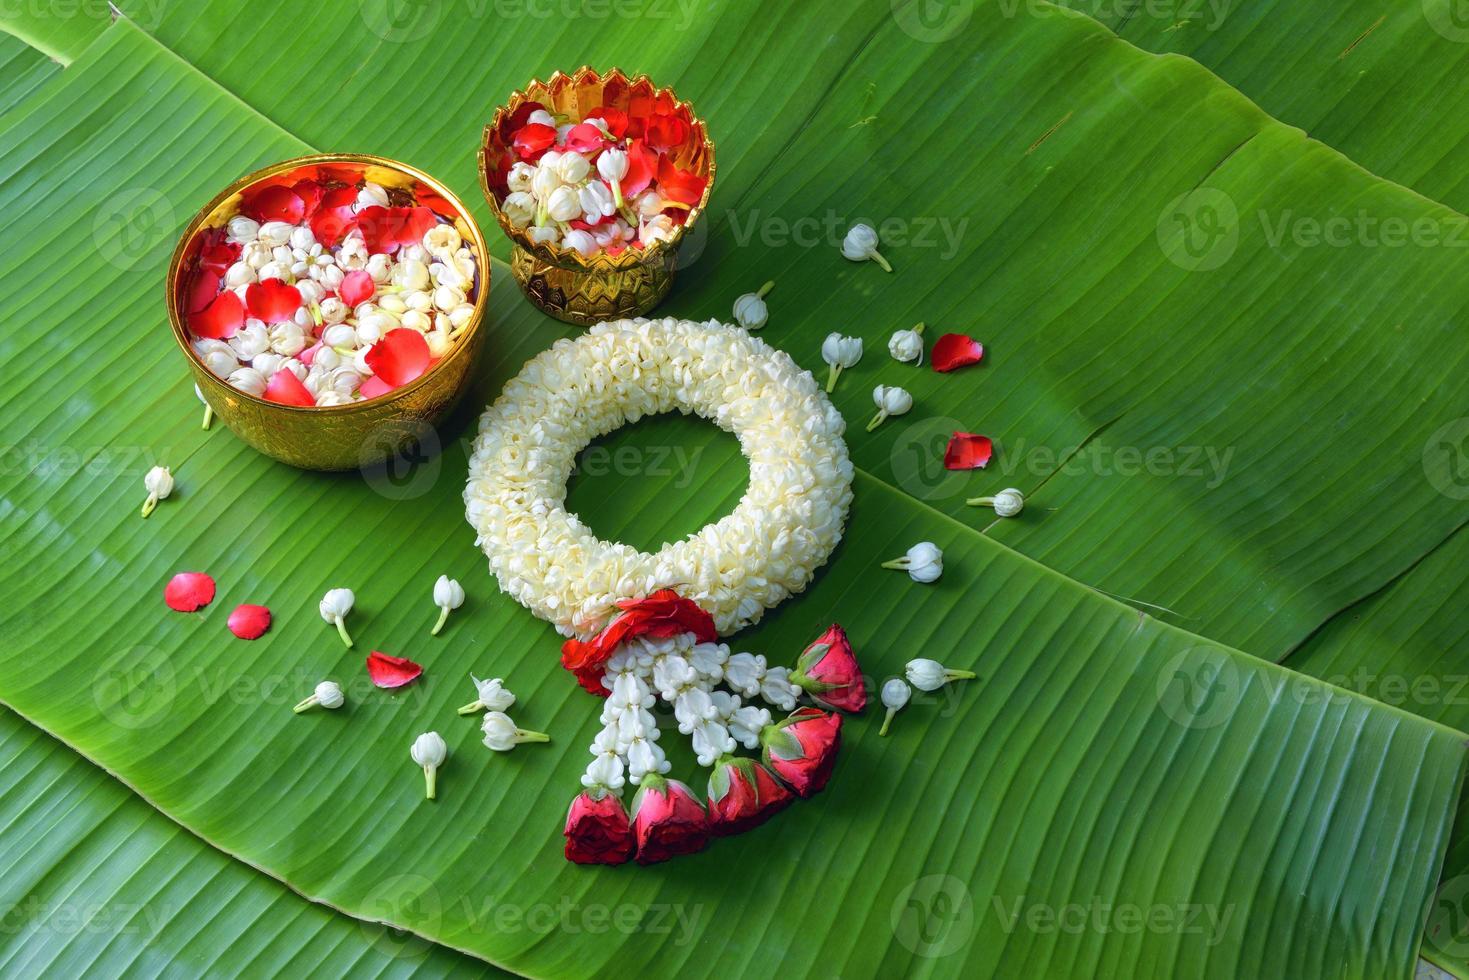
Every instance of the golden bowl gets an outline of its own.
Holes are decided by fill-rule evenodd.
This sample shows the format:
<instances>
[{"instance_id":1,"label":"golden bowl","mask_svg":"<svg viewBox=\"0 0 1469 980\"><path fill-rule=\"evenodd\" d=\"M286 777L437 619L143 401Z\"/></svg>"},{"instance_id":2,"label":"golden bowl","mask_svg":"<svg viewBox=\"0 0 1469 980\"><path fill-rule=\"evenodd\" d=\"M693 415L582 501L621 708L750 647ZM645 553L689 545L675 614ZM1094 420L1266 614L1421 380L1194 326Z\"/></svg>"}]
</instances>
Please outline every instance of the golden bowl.
<instances>
[{"instance_id":1,"label":"golden bowl","mask_svg":"<svg viewBox=\"0 0 1469 980\"><path fill-rule=\"evenodd\" d=\"M182 234L171 261L166 283L168 312L175 339L207 404L238 437L260 452L291 465L312 470L344 470L367 467L398 455L421 440L425 430L445 415L463 393L482 338L482 325L489 297L490 267L486 242L467 209L444 185L418 170L394 160L364 154L318 154L278 162L236 180L198 212ZM237 213L245 191L310 178L329 186L354 184L365 178L386 188L395 203L418 202L449 218L476 255L479 267L473 315L446 354L422 376L401 387L377 397L341 406L305 407L279 404L238 390L207 369L190 342L185 305L189 283L205 240Z\"/></svg>"},{"instance_id":2,"label":"golden bowl","mask_svg":"<svg viewBox=\"0 0 1469 980\"><path fill-rule=\"evenodd\" d=\"M482 190L499 224L514 245L511 267L513 276L532 303L552 317L585 327L604 320L643 315L655 307L668 293L675 275L678 248L706 208L715 177L714 144L708 137L705 123L669 89L659 89L643 74L630 79L618 68L602 74L585 65L569 76L558 71L547 81L534 80L498 108L484 132L479 161ZM671 238L640 249L629 248L614 257L601 251L589 258L557 244L537 243L511 223L501 207L505 194L505 174L516 159L509 128L527 103L538 103L555 114L580 120L590 111L606 104L626 111L633 100L650 100L683 116L690 127L690 138L670 157L677 166L707 179L701 198Z\"/></svg>"}]
</instances>

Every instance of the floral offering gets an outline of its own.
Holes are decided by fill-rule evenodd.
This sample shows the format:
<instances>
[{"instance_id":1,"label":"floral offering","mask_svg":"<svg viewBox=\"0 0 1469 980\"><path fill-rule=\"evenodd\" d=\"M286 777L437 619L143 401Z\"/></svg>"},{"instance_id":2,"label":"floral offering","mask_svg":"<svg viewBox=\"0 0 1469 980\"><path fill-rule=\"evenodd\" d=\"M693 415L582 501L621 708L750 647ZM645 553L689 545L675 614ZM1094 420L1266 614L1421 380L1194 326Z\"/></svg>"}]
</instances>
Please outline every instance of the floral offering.
<instances>
[{"instance_id":1,"label":"floral offering","mask_svg":"<svg viewBox=\"0 0 1469 980\"><path fill-rule=\"evenodd\" d=\"M192 346L207 368L241 392L281 404L305 407L343 405L383 395L424 375L459 340L473 318L480 280L479 258L448 217L407 193L361 179L355 184L303 178L292 184L273 184L245 191L236 214L204 239L185 300Z\"/></svg>"},{"instance_id":2,"label":"floral offering","mask_svg":"<svg viewBox=\"0 0 1469 980\"><path fill-rule=\"evenodd\" d=\"M696 137L691 113L665 93L631 96L625 108L605 103L577 117L557 112L539 102L524 102L500 128L507 147L490 182L495 200L509 224L522 231L535 243L558 246L589 258L602 252L610 256L671 240L703 198L709 178L676 162Z\"/></svg>"}]
</instances>

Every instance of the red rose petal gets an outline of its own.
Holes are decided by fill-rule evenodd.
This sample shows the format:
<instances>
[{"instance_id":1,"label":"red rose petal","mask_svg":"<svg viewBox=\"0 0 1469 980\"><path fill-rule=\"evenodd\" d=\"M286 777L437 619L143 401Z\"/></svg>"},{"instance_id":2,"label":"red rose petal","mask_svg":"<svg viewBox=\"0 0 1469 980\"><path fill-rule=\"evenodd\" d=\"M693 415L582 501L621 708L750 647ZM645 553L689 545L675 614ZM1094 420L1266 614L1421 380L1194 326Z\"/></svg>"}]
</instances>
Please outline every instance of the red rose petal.
<instances>
[{"instance_id":1,"label":"red rose petal","mask_svg":"<svg viewBox=\"0 0 1469 980\"><path fill-rule=\"evenodd\" d=\"M269 325L291 320L303 304L299 289L279 279L272 278L249 284L246 290L246 302L251 316Z\"/></svg>"},{"instance_id":2,"label":"red rose petal","mask_svg":"<svg viewBox=\"0 0 1469 980\"><path fill-rule=\"evenodd\" d=\"M390 689L401 687L418 678L423 672L422 666L408 659L390 656L374 650L366 659L367 670L374 685L381 688Z\"/></svg>"},{"instance_id":3,"label":"red rose petal","mask_svg":"<svg viewBox=\"0 0 1469 980\"><path fill-rule=\"evenodd\" d=\"M257 639L267 631L271 623L271 615L268 608L260 605L242 604L231 613L227 621L228 628L237 637L248 640Z\"/></svg>"},{"instance_id":4,"label":"red rose petal","mask_svg":"<svg viewBox=\"0 0 1469 980\"><path fill-rule=\"evenodd\" d=\"M583 122L572 127L567 133L565 144L567 150L582 153L588 153L602 147L605 138L601 130L593 124Z\"/></svg>"},{"instance_id":5,"label":"red rose petal","mask_svg":"<svg viewBox=\"0 0 1469 980\"><path fill-rule=\"evenodd\" d=\"M934 370L942 373L952 371L958 368L980 362L983 356L983 346L968 335L952 334L943 334L935 343L931 351L930 360Z\"/></svg>"},{"instance_id":6,"label":"red rose petal","mask_svg":"<svg viewBox=\"0 0 1469 980\"><path fill-rule=\"evenodd\" d=\"M965 470L985 467L992 457L993 444L990 438L974 433L954 432L947 445L944 457L944 465L949 470Z\"/></svg>"},{"instance_id":7,"label":"red rose petal","mask_svg":"<svg viewBox=\"0 0 1469 980\"><path fill-rule=\"evenodd\" d=\"M588 120L598 118L602 120L611 134L619 140L626 136L629 120L627 113L615 107L609 106L602 106L588 113L584 118Z\"/></svg>"},{"instance_id":8,"label":"red rose petal","mask_svg":"<svg viewBox=\"0 0 1469 980\"><path fill-rule=\"evenodd\" d=\"M658 157L644 142L634 139L628 146L628 171L620 183L624 197L633 197L639 194L651 184L657 173L658 165Z\"/></svg>"},{"instance_id":9,"label":"red rose petal","mask_svg":"<svg viewBox=\"0 0 1469 980\"><path fill-rule=\"evenodd\" d=\"M183 612L193 612L209 604L215 596L216 586L214 581L208 574L195 572L177 573L165 587L164 596L166 604L173 610Z\"/></svg>"},{"instance_id":10,"label":"red rose petal","mask_svg":"<svg viewBox=\"0 0 1469 980\"><path fill-rule=\"evenodd\" d=\"M324 189L315 180L302 180L293 185L292 189L302 201L304 205L304 218L309 219L319 210L325 195Z\"/></svg>"},{"instance_id":11,"label":"red rose petal","mask_svg":"<svg viewBox=\"0 0 1469 980\"><path fill-rule=\"evenodd\" d=\"M524 160L536 160L556 142L556 128L540 123L528 123L516 132L513 141L513 146L517 154Z\"/></svg>"},{"instance_id":12,"label":"red rose petal","mask_svg":"<svg viewBox=\"0 0 1469 980\"><path fill-rule=\"evenodd\" d=\"M394 389L381 379L374 376L363 380L359 387L359 392L364 399L370 399L390 392Z\"/></svg>"},{"instance_id":13,"label":"red rose petal","mask_svg":"<svg viewBox=\"0 0 1469 980\"><path fill-rule=\"evenodd\" d=\"M389 331L382 339L368 350L363 359L374 375L391 389L405 385L422 375L429 365L431 358L429 347L423 335L414 329L401 327Z\"/></svg>"},{"instance_id":14,"label":"red rose petal","mask_svg":"<svg viewBox=\"0 0 1469 980\"><path fill-rule=\"evenodd\" d=\"M698 205L707 184L707 178L699 176L690 171L680 170L667 156L659 158L657 175L659 192L663 198L677 201L692 207Z\"/></svg>"},{"instance_id":15,"label":"red rose petal","mask_svg":"<svg viewBox=\"0 0 1469 980\"><path fill-rule=\"evenodd\" d=\"M325 247L335 247L356 224L355 204L357 199L357 189L350 187L339 187L326 192L323 196L319 208L309 221L309 225L315 237Z\"/></svg>"},{"instance_id":16,"label":"red rose petal","mask_svg":"<svg viewBox=\"0 0 1469 980\"><path fill-rule=\"evenodd\" d=\"M275 185L248 194L242 199L240 208L242 213L260 222L283 221L292 224L299 224L305 215L306 207L305 203L299 195L289 187Z\"/></svg>"},{"instance_id":17,"label":"red rose petal","mask_svg":"<svg viewBox=\"0 0 1469 980\"><path fill-rule=\"evenodd\" d=\"M357 225L369 250L374 253L391 253L401 246L419 243L426 232L438 223L433 211L426 207L384 208L380 206L371 206L357 214Z\"/></svg>"},{"instance_id":18,"label":"red rose petal","mask_svg":"<svg viewBox=\"0 0 1469 980\"><path fill-rule=\"evenodd\" d=\"M200 338L219 340L227 339L235 335L245 321L245 305L234 291L226 291L218 295L205 309L197 313L191 313L188 318L190 330Z\"/></svg>"},{"instance_id":19,"label":"red rose petal","mask_svg":"<svg viewBox=\"0 0 1469 980\"><path fill-rule=\"evenodd\" d=\"M220 277L214 273L202 267L196 271L189 290L188 313L192 315L202 312L212 303L218 294L220 281Z\"/></svg>"},{"instance_id":20,"label":"red rose petal","mask_svg":"<svg viewBox=\"0 0 1469 980\"><path fill-rule=\"evenodd\" d=\"M690 130L688 124L680 117L673 115L658 115L649 120L645 127L644 140L656 150L667 151L682 146L688 139Z\"/></svg>"},{"instance_id":21,"label":"red rose petal","mask_svg":"<svg viewBox=\"0 0 1469 980\"><path fill-rule=\"evenodd\" d=\"M500 128L501 139L510 140L510 135L518 131L527 124L530 116L536 112L545 109L543 104L533 101L522 103L512 114L502 121Z\"/></svg>"},{"instance_id":22,"label":"red rose petal","mask_svg":"<svg viewBox=\"0 0 1469 980\"><path fill-rule=\"evenodd\" d=\"M199 267L222 277L228 268L237 261L242 252L242 246L236 243L220 241L205 245L201 250L199 260Z\"/></svg>"},{"instance_id":23,"label":"red rose petal","mask_svg":"<svg viewBox=\"0 0 1469 980\"><path fill-rule=\"evenodd\" d=\"M299 352L296 356L297 360L309 367L313 364L316 355L323 345L320 341Z\"/></svg>"},{"instance_id":24,"label":"red rose petal","mask_svg":"<svg viewBox=\"0 0 1469 980\"><path fill-rule=\"evenodd\" d=\"M340 298L349 307L354 308L360 304L369 300L375 295L376 285L370 273L365 270L355 270L345 276L339 289Z\"/></svg>"},{"instance_id":25,"label":"red rose petal","mask_svg":"<svg viewBox=\"0 0 1469 980\"><path fill-rule=\"evenodd\" d=\"M281 368L273 375L264 392L263 396L266 400L280 404L310 407L315 405L315 399L301 381L289 369Z\"/></svg>"}]
</instances>

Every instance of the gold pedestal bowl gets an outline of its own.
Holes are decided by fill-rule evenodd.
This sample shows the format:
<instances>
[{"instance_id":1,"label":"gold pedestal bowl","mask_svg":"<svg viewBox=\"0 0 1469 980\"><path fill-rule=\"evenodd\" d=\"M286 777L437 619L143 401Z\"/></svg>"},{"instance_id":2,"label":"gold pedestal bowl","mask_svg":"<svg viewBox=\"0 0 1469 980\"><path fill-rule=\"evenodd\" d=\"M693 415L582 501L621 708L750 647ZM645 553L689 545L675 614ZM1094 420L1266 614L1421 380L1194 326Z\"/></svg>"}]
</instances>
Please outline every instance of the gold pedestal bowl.
<instances>
[{"instance_id":1,"label":"gold pedestal bowl","mask_svg":"<svg viewBox=\"0 0 1469 980\"><path fill-rule=\"evenodd\" d=\"M183 232L170 264L167 279L167 307L173 335L207 404L239 438L265 455L300 468L331 471L368 467L396 456L423 440L425 431L451 410L465 389L480 345L491 280L486 242L466 207L443 185L422 172L394 160L362 154L320 154L275 163L235 181L199 211ZM276 403L236 389L207 368L192 345L185 305L201 252L238 211L244 194L275 185L289 186L309 178L328 188L370 181L386 188L394 205L422 204L451 221L479 263L472 318L458 333L450 349L419 378L377 397L338 406L303 407Z\"/></svg>"},{"instance_id":2,"label":"gold pedestal bowl","mask_svg":"<svg viewBox=\"0 0 1469 980\"><path fill-rule=\"evenodd\" d=\"M547 314L566 322L586 327L604 320L638 316L652 310L669 293L677 266L678 250L706 208L715 176L714 147L704 123L686 102L679 101L671 89L659 89L643 74L630 79L618 68L603 74L585 65L570 76L558 71L547 81L534 80L498 108L484 132L479 161L482 189L499 224L514 245L510 271L530 301ZM629 248L614 256L600 251L589 258L559 244L537 242L510 221L502 207L507 191L505 180L510 166L520 159L513 147L514 131L536 104L554 114L580 122L590 111L606 105L626 112L639 106L655 106L680 115L689 126L689 138L669 155L673 165L707 179L702 196L670 238L642 248Z\"/></svg>"}]
</instances>

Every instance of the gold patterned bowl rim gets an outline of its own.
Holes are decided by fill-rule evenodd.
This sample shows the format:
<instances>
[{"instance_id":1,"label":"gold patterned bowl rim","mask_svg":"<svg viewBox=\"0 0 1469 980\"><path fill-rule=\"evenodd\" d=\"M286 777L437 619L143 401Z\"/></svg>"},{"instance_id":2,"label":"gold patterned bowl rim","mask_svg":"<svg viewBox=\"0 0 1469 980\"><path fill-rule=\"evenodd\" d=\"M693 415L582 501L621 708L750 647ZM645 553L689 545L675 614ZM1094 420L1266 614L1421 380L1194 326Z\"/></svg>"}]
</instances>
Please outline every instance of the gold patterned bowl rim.
<instances>
[{"instance_id":1,"label":"gold patterned bowl rim","mask_svg":"<svg viewBox=\"0 0 1469 980\"><path fill-rule=\"evenodd\" d=\"M502 230L518 246L550 264L564 268L578 268L595 272L611 272L659 262L665 253L672 253L703 214L712 191L716 173L715 146L707 134L707 123L695 113L691 102L680 99L670 87L659 88L643 73L631 77L616 66L602 73L587 64L569 75L557 70L545 82L535 77L522 89L515 90L495 112L483 132L478 158L481 189ZM538 101L565 86L579 87L589 82L606 84L617 80L631 89L645 86L654 97L666 97L689 115L692 146L701 146L707 163L707 180L698 204L690 209L686 219L669 238L640 249L630 248L613 257L600 250L589 258L574 249L534 241L510 222L491 186L489 151L502 123L528 101Z\"/></svg>"},{"instance_id":2,"label":"gold patterned bowl rim","mask_svg":"<svg viewBox=\"0 0 1469 980\"><path fill-rule=\"evenodd\" d=\"M380 410L417 392L456 360L472 355L474 337L481 328L488 305L490 286L490 259L484 236L466 206L447 186L415 167L394 159L368 154L342 153L318 153L282 160L238 178L202 207L182 232L171 259L165 285L167 306L174 339L187 358L208 377L215 377L194 349L183 310L192 246L202 233L223 226L235 212L245 190L284 173L315 166L345 165L349 167L382 168L423 185L453 208L456 228L469 231L478 264L478 291L469 325L447 354L412 382L377 397L335 406L298 406L278 403L227 385L232 396L277 411L307 415L346 416L365 411Z\"/></svg>"}]
</instances>

